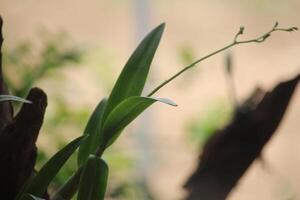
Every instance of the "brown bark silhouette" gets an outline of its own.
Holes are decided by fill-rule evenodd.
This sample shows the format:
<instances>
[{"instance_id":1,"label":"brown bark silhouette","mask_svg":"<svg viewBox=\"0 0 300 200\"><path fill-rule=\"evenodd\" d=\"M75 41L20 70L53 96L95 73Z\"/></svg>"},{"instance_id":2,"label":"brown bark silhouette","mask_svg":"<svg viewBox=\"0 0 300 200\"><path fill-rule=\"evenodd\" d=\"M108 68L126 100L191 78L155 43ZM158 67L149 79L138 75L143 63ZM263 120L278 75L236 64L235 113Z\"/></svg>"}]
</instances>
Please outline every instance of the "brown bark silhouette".
<instances>
[{"instance_id":1,"label":"brown bark silhouette","mask_svg":"<svg viewBox=\"0 0 300 200\"><path fill-rule=\"evenodd\" d=\"M262 95L261 92L257 92L253 95L239 108L236 111L231 122L222 130L217 131L208 141L205 145L196 169L185 185L185 187L188 191L188 200L221 200L226 199L230 192L236 185L245 172L255 159L259 157L265 145L273 135L280 123L282 119L299 80L300 76L299 74L295 78L278 84L273 90Z\"/></svg>"},{"instance_id":2,"label":"brown bark silhouette","mask_svg":"<svg viewBox=\"0 0 300 200\"><path fill-rule=\"evenodd\" d=\"M0 189L1 199L9 200L13 200L22 186L34 172L34 167L36 160L37 149L35 144L42 124L45 111L47 104L47 98L45 93L41 89L33 88L30 91L27 97L28 100L32 101L32 104L24 104L18 114L14 117L12 106L10 102L1 102L0 105ZM0 94L8 94L8 90L4 81L2 69L2 54L0 50ZM0 47L2 47L3 40L2 29L3 22L0 16Z\"/></svg>"}]
</instances>

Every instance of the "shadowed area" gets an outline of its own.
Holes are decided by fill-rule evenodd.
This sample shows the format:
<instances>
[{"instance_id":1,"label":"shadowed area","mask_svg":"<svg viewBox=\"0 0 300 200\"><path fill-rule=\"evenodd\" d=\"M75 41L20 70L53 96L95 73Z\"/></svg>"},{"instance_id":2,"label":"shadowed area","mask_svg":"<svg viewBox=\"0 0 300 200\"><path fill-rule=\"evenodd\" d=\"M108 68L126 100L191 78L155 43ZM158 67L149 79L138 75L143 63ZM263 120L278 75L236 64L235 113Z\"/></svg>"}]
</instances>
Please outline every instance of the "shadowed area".
<instances>
[{"instance_id":1,"label":"shadowed area","mask_svg":"<svg viewBox=\"0 0 300 200\"><path fill-rule=\"evenodd\" d=\"M1 199L12 200L15 198L18 192L34 171L35 162L36 162L37 149L35 144L42 124L47 104L47 96L40 88L32 88L26 98L32 102L31 104L24 104L18 114L14 118L11 102L1 102L0 107L0 164L0 187ZM0 94L8 94L6 86L3 80L2 67L2 63L1 61L0 86ZM2 30L2 19L0 19L0 29ZM0 38L2 38L2 31ZM2 47L3 38L1 44Z\"/></svg>"},{"instance_id":2,"label":"shadowed area","mask_svg":"<svg viewBox=\"0 0 300 200\"><path fill-rule=\"evenodd\" d=\"M225 199L255 159L259 157L264 147L274 134L282 119L289 104L291 98L300 79L300 75L297 75L295 78L278 84L272 91L265 93L262 99L258 100L262 92L256 92L240 107L236 110L232 120L224 129L219 131L211 137L205 145L202 153L200 157L200 161L198 167L189 179L185 186L189 192L187 200L205 199L208 200L218 200Z\"/></svg>"}]
</instances>

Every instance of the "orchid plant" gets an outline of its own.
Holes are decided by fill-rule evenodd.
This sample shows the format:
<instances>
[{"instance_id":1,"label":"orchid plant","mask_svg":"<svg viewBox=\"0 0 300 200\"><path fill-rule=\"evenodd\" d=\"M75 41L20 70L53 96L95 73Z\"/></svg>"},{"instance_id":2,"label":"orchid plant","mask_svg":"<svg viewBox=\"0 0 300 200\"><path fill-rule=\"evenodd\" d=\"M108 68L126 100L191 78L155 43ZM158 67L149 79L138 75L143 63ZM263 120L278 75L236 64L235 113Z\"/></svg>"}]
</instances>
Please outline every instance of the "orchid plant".
<instances>
[{"instance_id":1,"label":"orchid plant","mask_svg":"<svg viewBox=\"0 0 300 200\"><path fill-rule=\"evenodd\" d=\"M287 28L279 28L277 21L272 29L256 38L247 40L239 40L240 36L245 32L242 26L234 37L233 41L224 47L213 52L197 60L184 68L159 85L151 92L146 96L142 95L149 72L150 67L164 30L166 24L161 24L153 30L144 38L130 57L118 78L108 98L103 98L96 107L87 124L82 136L74 140L61 150L54 155L41 169L37 174L28 181L18 195L17 200L30 199L38 200L42 198L54 177L77 148L79 148L78 161L78 170L51 196L50 200L70 200L78 191L77 200L103 200L105 195L109 168L102 156L106 149L114 143L126 127L149 107L153 104L157 102L172 106L178 106L171 99L152 97L156 92L186 71L194 67L200 62L210 57L237 45L249 43L262 43L274 32L280 31L289 32L297 30L297 27ZM0 101L15 100L30 103L26 100L21 99L17 97L2 95Z\"/></svg>"}]
</instances>

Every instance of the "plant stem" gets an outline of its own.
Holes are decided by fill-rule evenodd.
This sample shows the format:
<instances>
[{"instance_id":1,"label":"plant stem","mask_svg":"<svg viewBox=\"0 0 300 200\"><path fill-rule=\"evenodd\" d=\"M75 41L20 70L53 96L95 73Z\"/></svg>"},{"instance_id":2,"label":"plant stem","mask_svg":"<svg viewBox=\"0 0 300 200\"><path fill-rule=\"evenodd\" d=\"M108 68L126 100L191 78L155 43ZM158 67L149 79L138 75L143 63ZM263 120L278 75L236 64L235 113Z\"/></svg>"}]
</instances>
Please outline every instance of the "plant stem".
<instances>
[{"instance_id":1,"label":"plant stem","mask_svg":"<svg viewBox=\"0 0 300 200\"><path fill-rule=\"evenodd\" d=\"M282 28L277 28L278 24L278 23L276 22L272 29L261 36L257 37L258 38L248 40L238 41L238 37L243 34L244 31L244 27L241 27L239 31L235 36L232 43L203 57L195 61L189 65L185 67L181 70L159 85L151 92L147 95L149 97L156 93L159 90L173 80L189 69L194 67L200 62L207 59L212 56L224 51L232 47L240 44L253 43L261 43L265 41L271 34L272 32L279 31L289 32L298 30L298 28L296 27L286 28L288 29Z\"/></svg>"},{"instance_id":2,"label":"plant stem","mask_svg":"<svg viewBox=\"0 0 300 200\"><path fill-rule=\"evenodd\" d=\"M148 97L152 96L154 94L160 89L177 77L186 71L193 67L200 62L208 58L225 50L235 45L236 44L232 43L231 44L224 47L203 57L197 60L191 64L185 67L181 70L165 81L157 87L151 92L148 95Z\"/></svg>"},{"instance_id":3,"label":"plant stem","mask_svg":"<svg viewBox=\"0 0 300 200\"><path fill-rule=\"evenodd\" d=\"M279 31L293 31L298 29L294 27L288 29L276 28L278 24L277 22L274 27L269 31L261 36L255 39L240 41L237 40L239 36L243 34L244 29L243 26L235 36L232 43L201 58L195 61L178 72L162 83L151 92L148 94L148 98L154 94L160 89L179 76L186 71L193 67L200 62L210 57L226 50L234 46L239 44L252 43L260 43L270 36L272 32ZM77 191L81 173L83 168L79 168L75 173L58 191L51 199L52 200L58 200L62 198L66 199L70 199L76 192ZM96 151L96 155L101 158L105 148L104 146L100 146Z\"/></svg>"}]
</instances>

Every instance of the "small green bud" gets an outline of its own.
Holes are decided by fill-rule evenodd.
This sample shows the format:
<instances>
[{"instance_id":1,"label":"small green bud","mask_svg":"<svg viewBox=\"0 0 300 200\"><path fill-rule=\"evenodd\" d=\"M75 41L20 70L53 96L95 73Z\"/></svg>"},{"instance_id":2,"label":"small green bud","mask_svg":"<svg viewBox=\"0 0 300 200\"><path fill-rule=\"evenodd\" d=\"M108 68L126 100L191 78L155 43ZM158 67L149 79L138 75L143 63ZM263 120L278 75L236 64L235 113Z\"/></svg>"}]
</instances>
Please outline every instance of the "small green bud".
<instances>
[{"instance_id":1,"label":"small green bud","mask_svg":"<svg viewBox=\"0 0 300 200\"><path fill-rule=\"evenodd\" d=\"M297 27L294 27L287 29L287 31L292 32L293 31L297 31L299 29Z\"/></svg>"},{"instance_id":2,"label":"small green bud","mask_svg":"<svg viewBox=\"0 0 300 200\"><path fill-rule=\"evenodd\" d=\"M241 35L244 33L244 27L242 25L242 28L241 26L238 34Z\"/></svg>"}]
</instances>

